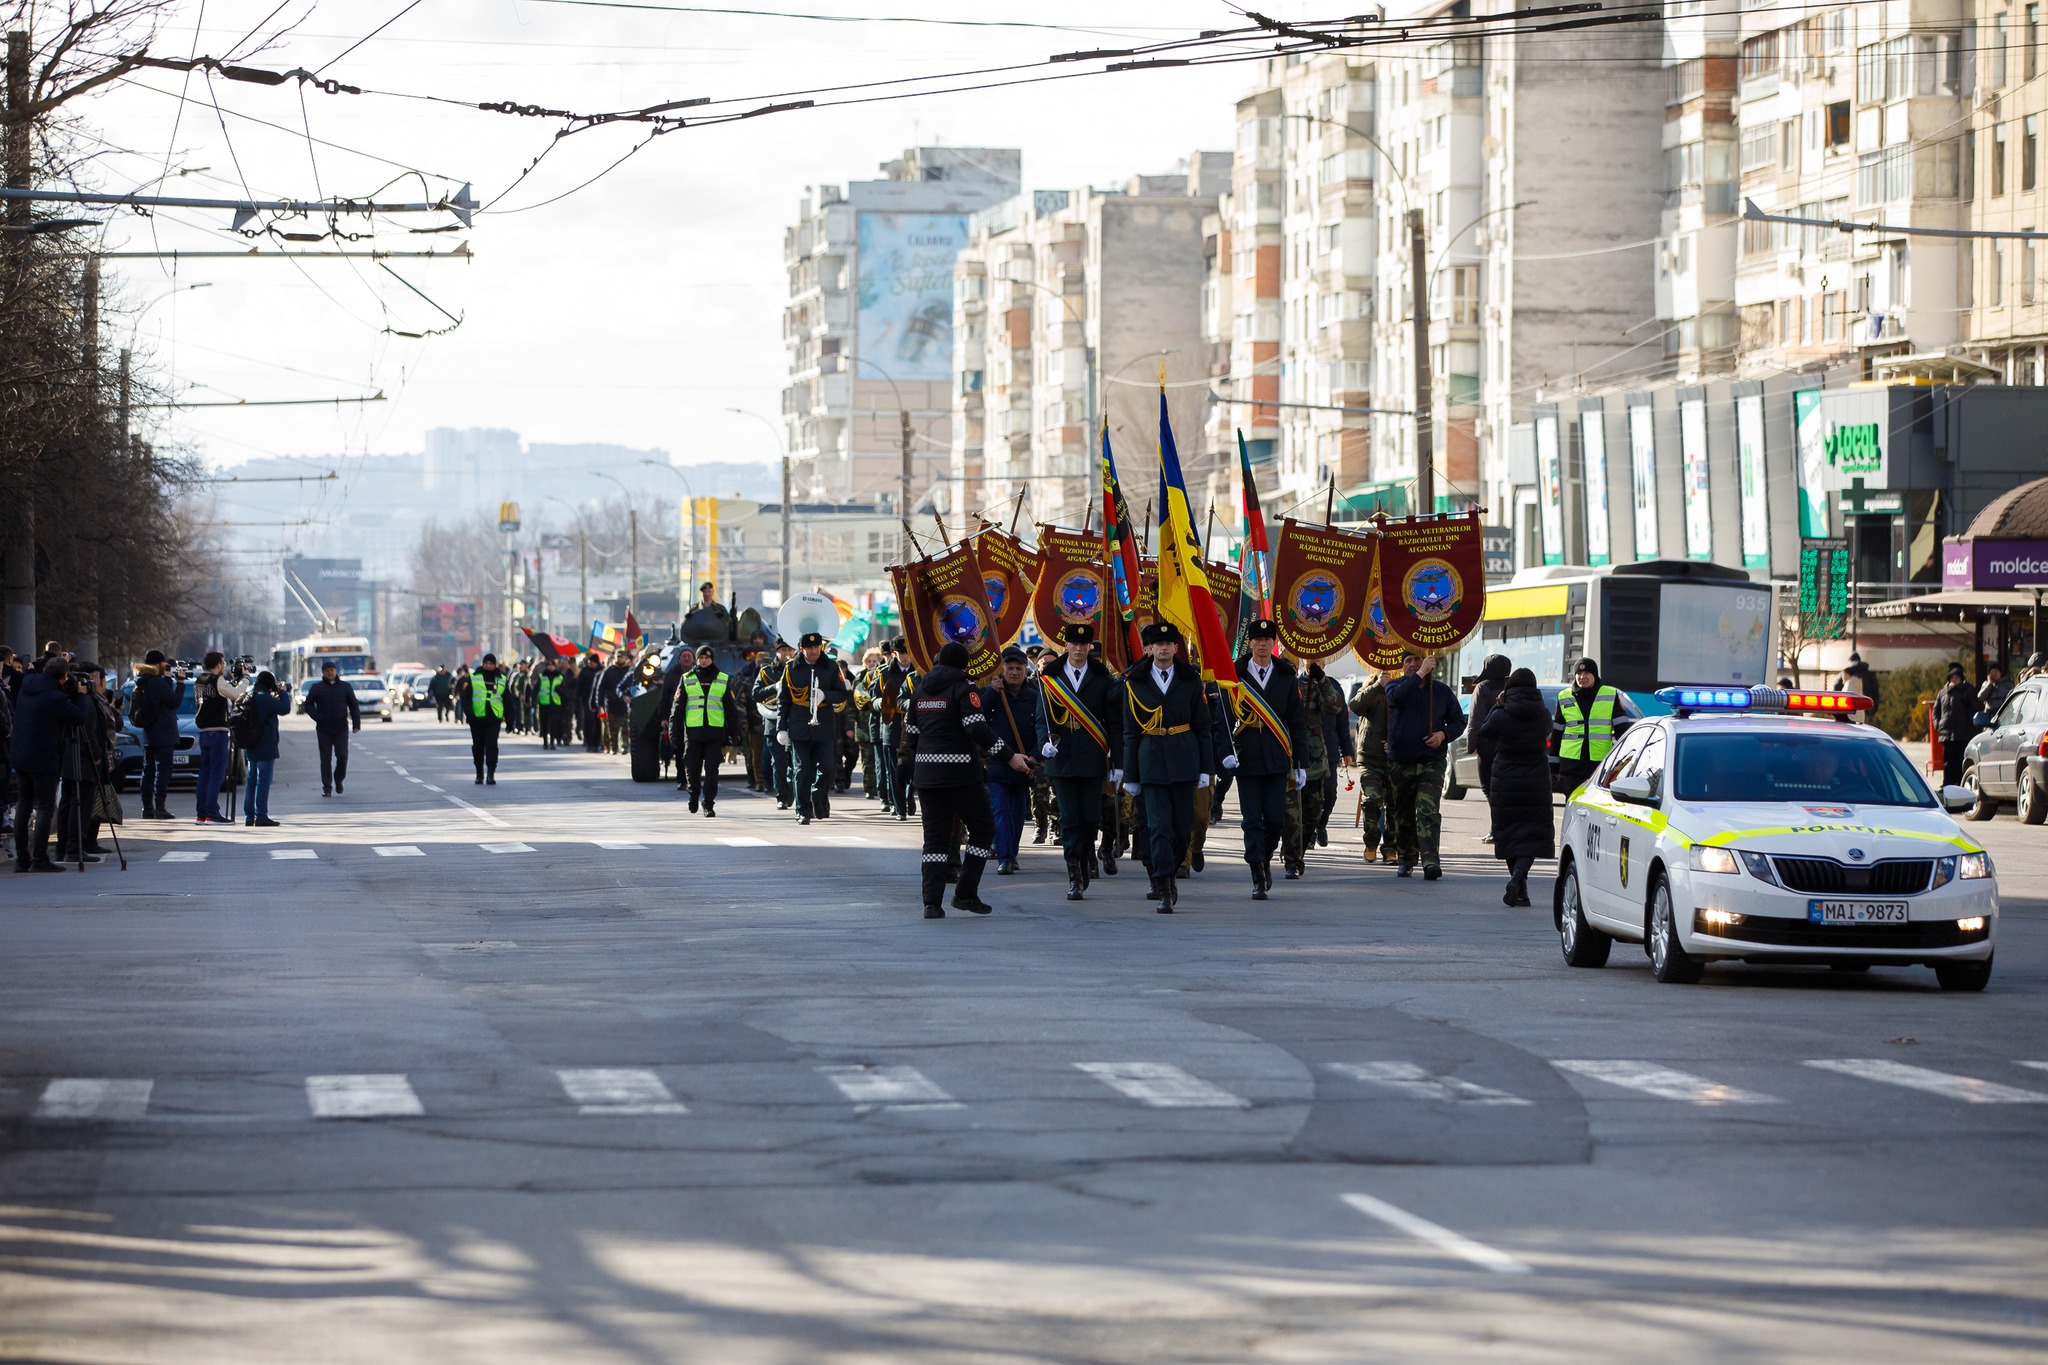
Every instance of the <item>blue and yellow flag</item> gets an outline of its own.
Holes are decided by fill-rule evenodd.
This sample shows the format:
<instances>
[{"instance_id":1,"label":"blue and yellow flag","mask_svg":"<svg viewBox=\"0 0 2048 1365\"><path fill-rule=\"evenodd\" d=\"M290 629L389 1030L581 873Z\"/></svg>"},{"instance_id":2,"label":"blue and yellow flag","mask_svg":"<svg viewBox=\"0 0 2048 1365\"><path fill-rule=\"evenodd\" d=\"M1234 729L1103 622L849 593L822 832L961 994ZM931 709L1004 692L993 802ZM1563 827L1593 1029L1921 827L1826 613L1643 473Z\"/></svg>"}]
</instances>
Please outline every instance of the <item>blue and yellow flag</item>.
<instances>
[{"instance_id":1,"label":"blue and yellow flag","mask_svg":"<svg viewBox=\"0 0 2048 1365\"><path fill-rule=\"evenodd\" d=\"M1204 570L1185 483L1169 419L1163 378L1159 401L1159 427L1161 507L1158 548L1157 610L1160 617L1178 625L1204 678L1235 686L1237 681L1231 649Z\"/></svg>"}]
</instances>

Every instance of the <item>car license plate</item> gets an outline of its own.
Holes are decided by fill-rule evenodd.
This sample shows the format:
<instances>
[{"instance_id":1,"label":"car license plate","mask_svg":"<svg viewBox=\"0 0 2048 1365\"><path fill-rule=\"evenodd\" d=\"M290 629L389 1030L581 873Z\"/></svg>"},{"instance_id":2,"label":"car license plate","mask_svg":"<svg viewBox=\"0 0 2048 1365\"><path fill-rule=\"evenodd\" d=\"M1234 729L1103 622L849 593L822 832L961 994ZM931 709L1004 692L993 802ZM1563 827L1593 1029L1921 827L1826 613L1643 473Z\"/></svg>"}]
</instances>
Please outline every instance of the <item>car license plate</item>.
<instances>
[{"instance_id":1,"label":"car license plate","mask_svg":"<svg viewBox=\"0 0 2048 1365\"><path fill-rule=\"evenodd\" d=\"M197 755L185 754L175 756L174 762L176 766L192 766L197 764Z\"/></svg>"},{"instance_id":2,"label":"car license plate","mask_svg":"<svg viewBox=\"0 0 2048 1365\"><path fill-rule=\"evenodd\" d=\"M1909 919L1909 906L1902 902L1875 902L1832 900L1810 900L1808 916L1810 922L1828 924L1908 923Z\"/></svg>"}]
</instances>

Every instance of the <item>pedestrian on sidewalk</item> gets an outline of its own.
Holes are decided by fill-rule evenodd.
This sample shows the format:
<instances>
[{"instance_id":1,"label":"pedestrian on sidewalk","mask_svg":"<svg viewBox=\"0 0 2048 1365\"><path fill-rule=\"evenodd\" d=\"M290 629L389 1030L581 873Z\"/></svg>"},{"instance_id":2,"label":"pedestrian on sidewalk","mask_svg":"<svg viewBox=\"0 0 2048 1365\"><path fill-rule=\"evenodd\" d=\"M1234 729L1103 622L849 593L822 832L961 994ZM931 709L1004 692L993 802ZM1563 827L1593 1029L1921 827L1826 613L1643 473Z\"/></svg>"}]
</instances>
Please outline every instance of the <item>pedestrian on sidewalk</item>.
<instances>
[{"instance_id":1,"label":"pedestrian on sidewalk","mask_svg":"<svg viewBox=\"0 0 2048 1365\"><path fill-rule=\"evenodd\" d=\"M71 669L92 710L86 723L68 735L55 825L58 863L97 863L108 850L98 844L101 824L100 790L115 781L111 758L122 721L104 688L101 670L95 662L79 661Z\"/></svg>"},{"instance_id":2,"label":"pedestrian on sidewalk","mask_svg":"<svg viewBox=\"0 0 2048 1365\"><path fill-rule=\"evenodd\" d=\"M1475 742L1485 742L1493 756L1486 794L1489 803L1494 856L1507 863L1510 876L1502 901L1513 908L1530 906L1527 879L1535 861L1555 857L1555 837L1548 752L1554 715L1545 705L1533 671L1525 667L1511 671L1492 700Z\"/></svg>"},{"instance_id":3,"label":"pedestrian on sidewalk","mask_svg":"<svg viewBox=\"0 0 2048 1365\"><path fill-rule=\"evenodd\" d=\"M322 666L321 679L309 688L300 710L314 722L323 797L342 792L347 770L349 734L360 732L360 710L357 696L351 684L340 678L336 664L328 663Z\"/></svg>"},{"instance_id":4,"label":"pedestrian on sidewalk","mask_svg":"<svg viewBox=\"0 0 2048 1365\"><path fill-rule=\"evenodd\" d=\"M179 737L178 720L187 685L183 674L173 671L163 650L148 650L143 663L136 669L136 682L129 701L128 721L142 732L144 759L140 785L141 819L171 819L167 806L169 782Z\"/></svg>"},{"instance_id":5,"label":"pedestrian on sidewalk","mask_svg":"<svg viewBox=\"0 0 2048 1365\"><path fill-rule=\"evenodd\" d=\"M439 666L428 685L428 693L434 703L437 723L449 722L453 715L453 696L455 680L446 665Z\"/></svg>"},{"instance_id":6,"label":"pedestrian on sidewalk","mask_svg":"<svg viewBox=\"0 0 2048 1365\"><path fill-rule=\"evenodd\" d=\"M230 705L247 694L250 685L227 675L225 655L212 650L203 656L201 671L195 683L200 761L195 792L196 824L232 824L232 820L222 814L219 791L228 771L231 740L229 726Z\"/></svg>"},{"instance_id":7,"label":"pedestrian on sidewalk","mask_svg":"<svg viewBox=\"0 0 2048 1365\"><path fill-rule=\"evenodd\" d=\"M244 799L245 826L276 827L279 823L269 817L268 803L275 763L280 755L279 718L290 714L291 703L289 691L279 686L274 675L267 670L258 673L252 692L243 704L251 714L250 726L255 742L245 746L248 770ZM345 762L346 740L342 740L341 753ZM323 769L327 751L322 747ZM337 769L336 786L338 790L340 773Z\"/></svg>"},{"instance_id":8,"label":"pedestrian on sidewalk","mask_svg":"<svg viewBox=\"0 0 2048 1365\"><path fill-rule=\"evenodd\" d=\"M1946 685L1938 692L1932 703L1933 728L1943 747L1943 785L1960 784L1965 749L1977 730L1974 719L1981 709L1988 710L1995 718L1995 708L1982 708L1978 692L1971 688L1961 663L1951 663L1948 668Z\"/></svg>"},{"instance_id":9,"label":"pedestrian on sidewalk","mask_svg":"<svg viewBox=\"0 0 2048 1365\"><path fill-rule=\"evenodd\" d=\"M10 649L0 645L0 838L11 837L13 830L14 793L12 764L10 755L15 695L20 683L20 661Z\"/></svg>"},{"instance_id":10,"label":"pedestrian on sidewalk","mask_svg":"<svg viewBox=\"0 0 2048 1365\"><path fill-rule=\"evenodd\" d=\"M15 864L18 872L62 870L50 858L49 841L54 821L65 736L91 719L91 706L82 689L70 676L70 664L61 657L50 657L37 672L26 675L15 703L9 757L19 786L15 818Z\"/></svg>"}]
</instances>

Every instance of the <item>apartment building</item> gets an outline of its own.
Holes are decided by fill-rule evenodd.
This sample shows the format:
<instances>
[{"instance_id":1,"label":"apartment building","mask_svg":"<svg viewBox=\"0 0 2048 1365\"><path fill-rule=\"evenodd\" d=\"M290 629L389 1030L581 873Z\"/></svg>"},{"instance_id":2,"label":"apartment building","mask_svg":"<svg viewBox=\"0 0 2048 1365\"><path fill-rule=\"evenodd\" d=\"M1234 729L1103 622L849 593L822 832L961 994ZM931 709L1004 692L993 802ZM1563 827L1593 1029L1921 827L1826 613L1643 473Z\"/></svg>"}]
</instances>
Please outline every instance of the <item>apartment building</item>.
<instances>
[{"instance_id":1,"label":"apartment building","mask_svg":"<svg viewBox=\"0 0 2048 1365\"><path fill-rule=\"evenodd\" d=\"M805 500L897 499L902 477L903 413L910 414L913 503L946 477L952 451L952 262L966 240L969 215L1017 194L1022 156L1016 149L918 147L883 165L884 179L811 187L801 201L797 222L784 233L789 295L783 321L789 373L782 409L795 494Z\"/></svg>"},{"instance_id":2,"label":"apartment building","mask_svg":"<svg viewBox=\"0 0 2048 1365\"><path fill-rule=\"evenodd\" d=\"M1700 0L1680 0L1666 7L1662 61L1667 84L1660 141L1662 200L1654 263L1656 328L1641 332L1639 356L1662 357L1667 370L1689 381L1732 368L1740 338L1736 270L1739 240L1737 92L1740 42L1750 12L1707 6ZM1760 78L1749 89L1764 89Z\"/></svg>"},{"instance_id":3,"label":"apartment building","mask_svg":"<svg viewBox=\"0 0 2048 1365\"><path fill-rule=\"evenodd\" d=\"M1079 526L1098 497L1097 432L1106 417L1124 481L1134 490L1148 490L1156 479L1157 381L1162 363L1169 379L1169 407L1191 480L1199 478L1200 431L1207 404L1207 356L1202 309L1207 260L1204 233L1229 174L1229 153L1197 152L1170 174L1134 176L1120 188L1033 191L974 214L954 269L954 441L949 495L960 511Z\"/></svg>"},{"instance_id":4,"label":"apartment building","mask_svg":"<svg viewBox=\"0 0 2048 1365\"><path fill-rule=\"evenodd\" d=\"M2043 80L2042 4L1972 0L1963 31L1975 58L1975 90L1969 92L1963 194L1968 225L1978 230L2003 232L2048 230L2048 167L2044 167L2043 130L2048 114L2048 81ZM1965 294L1958 302L1964 322L1961 352L1980 364L1974 375L2016 385L2048 384L2048 301L2042 283L2044 241L1985 238L1967 243L1961 273Z\"/></svg>"}]
</instances>

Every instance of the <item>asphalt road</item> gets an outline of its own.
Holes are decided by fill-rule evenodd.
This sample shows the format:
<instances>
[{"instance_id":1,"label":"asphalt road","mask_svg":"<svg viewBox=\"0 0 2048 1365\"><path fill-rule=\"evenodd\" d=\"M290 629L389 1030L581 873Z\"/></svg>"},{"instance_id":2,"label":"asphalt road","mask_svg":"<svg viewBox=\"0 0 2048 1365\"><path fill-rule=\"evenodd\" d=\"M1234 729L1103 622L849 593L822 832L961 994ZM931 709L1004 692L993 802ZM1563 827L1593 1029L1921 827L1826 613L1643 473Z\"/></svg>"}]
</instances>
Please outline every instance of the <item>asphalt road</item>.
<instances>
[{"instance_id":1,"label":"asphalt road","mask_svg":"<svg viewBox=\"0 0 2048 1365\"><path fill-rule=\"evenodd\" d=\"M1699 987L1659 986L1626 946L1599 972L1564 968L1545 911L1504 909L1478 800L1446 805L1446 880L1433 885L1362 864L1349 830L1257 905L1227 823L1173 918L1153 915L1134 867L1070 905L1055 847L1026 847L1023 875L986 880L993 917L919 917L914 832L854 797L808 829L737 789L711 821L687 815L671 788L630 784L622 761L509 740L500 786L472 786L462 732L413 716L362 733L345 796L323 801L295 718L272 802L280 830L131 824L128 869L0 880L0 1359L76 1362L852 1362L2039 1361L2048 1350L2048 835L2005 818L1975 827L1998 856L2005 902L1997 973L1984 995L1940 994L1929 972L1714 967Z\"/></svg>"}]
</instances>

